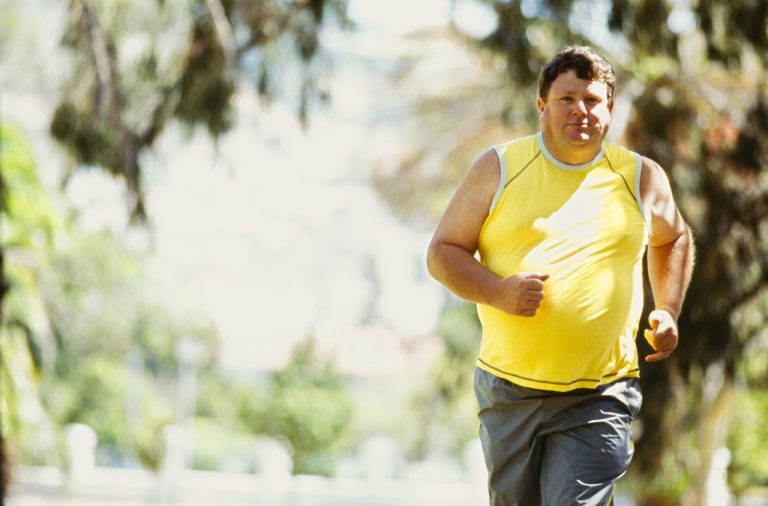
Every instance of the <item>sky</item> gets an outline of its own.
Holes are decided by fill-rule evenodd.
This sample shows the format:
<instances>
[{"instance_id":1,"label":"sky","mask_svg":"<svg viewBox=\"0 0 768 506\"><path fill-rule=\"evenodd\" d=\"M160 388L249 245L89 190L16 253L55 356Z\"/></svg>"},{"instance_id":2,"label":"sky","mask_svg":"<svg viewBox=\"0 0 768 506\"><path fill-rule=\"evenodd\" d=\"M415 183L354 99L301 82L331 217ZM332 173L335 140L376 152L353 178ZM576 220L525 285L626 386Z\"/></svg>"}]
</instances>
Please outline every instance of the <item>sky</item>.
<instances>
[{"instance_id":1,"label":"sky","mask_svg":"<svg viewBox=\"0 0 768 506\"><path fill-rule=\"evenodd\" d=\"M449 19L449 0L389 1L351 0L349 13L358 28L354 32L330 33L325 40L333 62L330 106L314 110L308 130L301 130L292 104L278 101L267 108L248 93L236 97L238 122L215 146L202 131L188 137L176 126L163 133L151 155L144 160L147 200L151 226L153 296L161 296L180 319L211 318L215 323L223 342L221 361L225 368L237 371L273 369L284 365L294 344L310 334L350 372L392 374L414 366L402 356L403 343L423 343L426 356L437 351L429 344L446 291L426 274L424 258L430 234L398 221L369 185L370 150L387 150L387 145L370 146L371 111L381 110L375 92L384 77L355 64L364 58L394 59L405 35L415 30L445 25ZM63 159L50 140L43 141L49 120L48 101L55 100L55 86L43 84L36 90L6 77L3 104L6 115L42 141L34 143L44 177L51 185L57 180ZM94 230L104 227L127 231L122 183L97 171L79 171L70 181L66 194L80 211L82 226ZM28 31L34 50L44 55L57 49L51 33L61 29L60 13L47 0L37 0L24 7L39 23ZM462 16L465 30L488 30L489 14L467 7ZM55 83L62 75L62 63L46 62L42 82ZM389 136L390 148L397 149L397 136ZM455 2L453 9L463 9L463 2Z\"/></svg>"}]
</instances>

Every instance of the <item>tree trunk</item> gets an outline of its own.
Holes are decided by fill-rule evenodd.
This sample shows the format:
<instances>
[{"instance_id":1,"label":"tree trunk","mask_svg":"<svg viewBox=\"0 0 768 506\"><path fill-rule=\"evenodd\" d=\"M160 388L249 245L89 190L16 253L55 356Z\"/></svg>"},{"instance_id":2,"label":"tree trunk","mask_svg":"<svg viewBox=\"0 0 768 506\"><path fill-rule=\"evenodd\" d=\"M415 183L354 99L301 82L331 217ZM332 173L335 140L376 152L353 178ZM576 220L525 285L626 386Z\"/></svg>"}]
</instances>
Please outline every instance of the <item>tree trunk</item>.
<instances>
[{"instance_id":1,"label":"tree trunk","mask_svg":"<svg viewBox=\"0 0 768 506\"><path fill-rule=\"evenodd\" d=\"M0 506L3 506L6 493L10 478L10 464L8 460L3 433L4 427L0 422ZM5 316L3 312L5 296L8 288L5 277L4 251L0 243L0 329L4 323ZM0 210L4 210L6 202L5 199L5 187L4 180L0 172ZM0 356L0 367L3 367L3 363L2 356Z\"/></svg>"},{"instance_id":2,"label":"tree trunk","mask_svg":"<svg viewBox=\"0 0 768 506\"><path fill-rule=\"evenodd\" d=\"M2 427L0 427L0 506L4 506L6 494L10 480L10 463L7 457L7 451L6 453L5 442L2 433Z\"/></svg>"},{"instance_id":3,"label":"tree trunk","mask_svg":"<svg viewBox=\"0 0 768 506\"><path fill-rule=\"evenodd\" d=\"M722 363L717 363L709 366L706 373L703 386L704 392L699 418L698 439L698 465L694 480L694 487L684 501L684 506L712 506L716 504L724 504L720 496L727 493L727 484L724 480L723 471L720 466L714 468L716 451L726 448L727 432L735 390L732 378L728 377Z\"/></svg>"}]
</instances>

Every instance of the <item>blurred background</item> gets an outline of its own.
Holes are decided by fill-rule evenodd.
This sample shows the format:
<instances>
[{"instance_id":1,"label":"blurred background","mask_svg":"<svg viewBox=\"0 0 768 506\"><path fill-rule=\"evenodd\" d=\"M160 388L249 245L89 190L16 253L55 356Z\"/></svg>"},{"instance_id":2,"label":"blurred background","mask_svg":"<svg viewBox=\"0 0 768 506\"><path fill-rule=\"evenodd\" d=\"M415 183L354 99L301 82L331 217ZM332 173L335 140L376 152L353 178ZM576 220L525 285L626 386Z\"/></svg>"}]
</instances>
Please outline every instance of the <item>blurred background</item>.
<instances>
[{"instance_id":1,"label":"blurred background","mask_svg":"<svg viewBox=\"0 0 768 506\"><path fill-rule=\"evenodd\" d=\"M591 44L613 62L619 79L610 138L656 160L668 171L679 206L696 234L698 262L681 321L681 344L671 359L643 367L644 408L634 428L636 459L619 488L618 505L768 505L768 3L764 0L389 0L0 0L0 228L0 421L6 505L481 505L487 503L471 380L480 335L474 307L452 296L425 273L424 253L437 219L469 164L490 145L537 131L536 81L541 65L566 44Z\"/></svg>"}]
</instances>

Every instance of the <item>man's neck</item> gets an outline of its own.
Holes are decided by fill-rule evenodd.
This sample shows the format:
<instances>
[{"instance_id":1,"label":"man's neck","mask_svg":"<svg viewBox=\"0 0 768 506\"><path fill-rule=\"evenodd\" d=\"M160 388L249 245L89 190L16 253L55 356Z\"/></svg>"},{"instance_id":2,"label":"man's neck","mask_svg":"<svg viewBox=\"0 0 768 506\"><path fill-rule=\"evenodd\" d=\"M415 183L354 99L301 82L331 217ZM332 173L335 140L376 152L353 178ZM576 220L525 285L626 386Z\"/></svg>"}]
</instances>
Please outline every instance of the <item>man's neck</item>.
<instances>
[{"instance_id":1,"label":"man's neck","mask_svg":"<svg viewBox=\"0 0 768 506\"><path fill-rule=\"evenodd\" d=\"M598 143L588 142L583 145L579 145L560 143L554 141L548 136L546 131L542 131L542 139L547 150L554 158L563 163L569 165L581 165L592 161L600 152L602 148L602 139Z\"/></svg>"}]
</instances>

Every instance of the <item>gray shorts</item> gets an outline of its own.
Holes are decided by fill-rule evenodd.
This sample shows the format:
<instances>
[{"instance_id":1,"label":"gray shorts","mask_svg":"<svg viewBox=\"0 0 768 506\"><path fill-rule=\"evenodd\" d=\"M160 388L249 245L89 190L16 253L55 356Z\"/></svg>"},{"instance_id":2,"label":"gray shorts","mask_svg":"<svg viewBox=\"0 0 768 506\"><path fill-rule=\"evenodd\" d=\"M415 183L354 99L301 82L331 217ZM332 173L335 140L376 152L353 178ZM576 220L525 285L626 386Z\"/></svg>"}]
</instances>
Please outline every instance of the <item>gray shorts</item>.
<instances>
[{"instance_id":1,"label":"gray shorts","mask_svg":"<svg viewBox=\"0 0 768 506\"><path fill-rule=\"evenodd\" d=\"M614 484L628 469L633 453L630 424L639 411L642 400L639 383L636 378L624 379L593 389L580 389L569 392L554 392L521 387L478 368L474 377L475 393L479 404L480 436L489 474L488 481L490 506L543 506L606 505L611 503Z\"/></svg>"}]
</instances>

